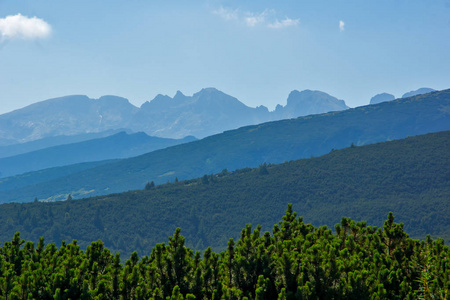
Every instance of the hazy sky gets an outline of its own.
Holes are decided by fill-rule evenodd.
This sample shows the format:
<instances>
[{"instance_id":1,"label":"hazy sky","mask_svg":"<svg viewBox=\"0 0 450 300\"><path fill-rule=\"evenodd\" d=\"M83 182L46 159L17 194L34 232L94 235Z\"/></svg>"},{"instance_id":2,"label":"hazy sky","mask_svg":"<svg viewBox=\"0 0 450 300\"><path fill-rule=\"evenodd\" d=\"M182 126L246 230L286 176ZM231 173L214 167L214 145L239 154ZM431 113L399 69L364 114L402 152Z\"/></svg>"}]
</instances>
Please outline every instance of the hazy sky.
<instances>
[{"instance_id":1,"label":"hazy sky","mask_svg":"<svg viewBox=\"0 0 450 300\"><path fill-rule=\"evenodd\" d=\"M251 106L264 105L273 110L277 103L284 105L290 90L318 89L343 100L352 107L368 104L371 97L382 92L389 92L400 98L403 93L422 87L441 89L450 88L450 0L366 0L221 1L190 1L110 0L106 1L0 0L0 114L46 99L71 94L85 94L94 99L104 95L117 95L127 98L137 106L159 94L174 95L178 89L188 96L205 87L215 87Z\"/></svg>"}]
</instances>

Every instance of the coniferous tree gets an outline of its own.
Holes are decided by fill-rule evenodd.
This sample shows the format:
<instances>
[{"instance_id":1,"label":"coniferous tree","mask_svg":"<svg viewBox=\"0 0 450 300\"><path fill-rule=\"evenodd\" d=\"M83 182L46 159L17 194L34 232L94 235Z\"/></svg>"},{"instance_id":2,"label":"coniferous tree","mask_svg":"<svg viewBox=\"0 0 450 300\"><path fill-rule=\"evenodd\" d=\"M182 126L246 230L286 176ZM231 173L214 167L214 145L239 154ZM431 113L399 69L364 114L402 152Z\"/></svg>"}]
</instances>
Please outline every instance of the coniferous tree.
<instances>
[{"instance_id":1,"label":"coniferous tree","mask_svg":"<svg viewBox=\"0 0 450 300\"><path fill-rule=\"evenodd\" d=\"M145 190L150 190L154 188L155 186L155 185L154 181L150 181L152 182L147 182L147 184L145 186Z\"/></svg>"},{"instance_id":2,"label":"coniferous tree","mask_svg":"<svg viewBox=\"0 0 450 300\"><path fill-rule=\"evenodd\" d=\"M403 224L394 223L394 215L390 213L382 228L376 228L344 217L336 227L336 234L325 226L317 227L304 223L289 205L285 215L271 233L267 232L261 235L261 227L257 226L253 231L249 224L241 232L241 237L236 243L230 238L227 249L220 255L207 248L204 253L194 252L185 246L185 240L178 227L170 238L168 244L157 244L149 256L139 257L136 251L122 265L119 254L112 254L101 241L93 242L83 251L75 240L68 244L62 242L59 248L52 244L45 245L42 237L36 245L32 242L25 242L18 233L0 248L0 299L201 299L422 299L448 299L450 284L450 251L442 239L432 240L430 236L424 241L411 240L403 230Z\"/></svg>"}]
</instances>

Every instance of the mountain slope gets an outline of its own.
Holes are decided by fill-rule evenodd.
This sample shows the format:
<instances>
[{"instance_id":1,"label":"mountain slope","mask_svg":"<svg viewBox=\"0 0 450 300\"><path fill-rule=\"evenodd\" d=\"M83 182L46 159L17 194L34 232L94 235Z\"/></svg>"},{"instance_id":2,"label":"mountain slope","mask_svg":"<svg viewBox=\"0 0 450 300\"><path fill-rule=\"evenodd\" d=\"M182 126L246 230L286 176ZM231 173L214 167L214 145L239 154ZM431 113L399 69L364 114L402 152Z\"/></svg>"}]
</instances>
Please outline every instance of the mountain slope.
<instances>
[{"instance_id":1,"label":"mountain slope","mask_svg":"<svg viewBox=\"0 0 450 300\"><path fill-rule=\"evenodd\" d=\"M8 241L15 231L20 231L23 238L33 240L45 235L48 243L76 239L83 248L93 240L102 239L107 247L127 253L136 250L142 255L148 254L154 245L163 241L180 226L190 245L196 249L203 249L207 246L223 248L230 237L237 238L239 230L248 223L262 224L262 233L270 228L283 214L288 203L293 203L294 210L298 211L307 224L334 226L344 215L355 220L364 220L373 225L381 226L388 212L392 210L398 222L404 222L406 231L414 238L424 238L427 233L450 241L450 151L450 132L446 131L389 142L334 151L321 157L288 162L278 165L262 166L256 169L242 169L232 173L223 172L217 175L162 185L147 191L134 191L87 199L49 203L7 204L0 205L0 242Z\"/></svg>"},{"instance_id":2,"label":"mountain slope","mask_svg":"<svg viewBox=\"0 0 450 300\"><path fill-rule=\"evenodd\" d=\"M450 90L422 95L343 111L267 123L245 127L209 137L195 142L180 145L93 168L79 173L19 189L9 189L7 180L0 182L0 198L3 202L14 201L29 201L35 197L42 199L65 199L67 195L81 190L90 191L88 195L96 195L142 188L148 180L163 183L177 179L187 179L218 172L225 168L232 170L245 167L255 167L264 162L276 163L325 154L331 150L344 148L352 144L361 145L450 129Z\"/></svg>"},{"instance_id":3,"label":"mountain slope","mask_svg":"<svg viewBox=\"0 0 450 300\"><path fill-rule=\"evenodd\" d=\"M0 158L9 157L18 155L39 150L51 147L62 145L77 143L81 142L105 137L122 132L127 131L123 129L119 129L117 130L109 130L101 132L91 133L87 133L75 135L62 135L54 136L23 143L15 144L4 146L0 146Z\"/></svg>"},{"instance_id":4,"label":"mountain slope","mask_svg":"<svg viewBox=\"0 0 450 300\"><path fill-rule=\"evenodd\" d=\"M173 139L167 139L149 136L144 133L129 134L122 132L111 136L70 144L51 147L15 156L0 159L0 177L5 177L32 171L61 166L86 162L106 160L132 157L160 149L195 140L195 138L191 137L177 140Z\"/></svg>"},{"instance_id":5,"label":"mountain slope","mask_svg":"<svg viewBox=\"0 0 450 300\"><path fill-rule=\"evenodd\" d=\"M115 160L106 160L82 163L74 164L66 166L50 168L32 172L22 174L10 177L4 178L0 178L0 191L4 191L13 190L21 191L25 188L35 189L39 183L45 183L52 180L65 177L69 175L78 173L82 171L97 167L98 166L108 164L119 160ZM35 198L31 198L24 201L29 202ZM83 194L81 191L76 194ZM61 200L65 200L65 198L61 198Z\"/></svg>"}]
</instances>

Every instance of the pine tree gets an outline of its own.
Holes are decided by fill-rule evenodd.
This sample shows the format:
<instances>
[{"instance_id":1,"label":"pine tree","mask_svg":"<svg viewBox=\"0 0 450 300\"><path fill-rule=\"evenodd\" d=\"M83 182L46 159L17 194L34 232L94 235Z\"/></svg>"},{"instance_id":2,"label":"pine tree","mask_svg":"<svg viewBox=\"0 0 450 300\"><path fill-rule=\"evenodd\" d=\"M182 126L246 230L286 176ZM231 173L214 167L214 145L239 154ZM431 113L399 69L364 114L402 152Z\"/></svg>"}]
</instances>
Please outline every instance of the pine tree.
<instances>
[{"instance_id":1,"label":"pine tree","mask_svg":"<svg viewBox=\"0 0 450 300\"><path fill-rule=\"evenodd\" d=\"M150 190L154 188L155 186L155 185L154 181L150 181L152 182L147 182L147 184L145 186L145 190Z\"/></svg>"}]
</instances>

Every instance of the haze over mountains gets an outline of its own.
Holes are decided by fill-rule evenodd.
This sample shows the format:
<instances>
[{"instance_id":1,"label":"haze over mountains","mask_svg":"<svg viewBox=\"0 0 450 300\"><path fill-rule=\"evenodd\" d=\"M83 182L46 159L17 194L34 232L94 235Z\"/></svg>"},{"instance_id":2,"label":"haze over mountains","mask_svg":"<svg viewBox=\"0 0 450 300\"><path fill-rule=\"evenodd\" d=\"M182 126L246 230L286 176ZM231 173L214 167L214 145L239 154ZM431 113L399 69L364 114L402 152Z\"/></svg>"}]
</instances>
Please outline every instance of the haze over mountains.
<instances>
[{"instance_id":1,"label":"haze over mountains","mask_svg":"<svg viewBox=\"0 0 450 300\"><path fill-rule=\"evenodd\" d=\"M135 132L144 132L151 136L171 138L182 138L190 135L200 138L243 126L257 124L268 121L347 109L345 102L320 91L293 91L289 96L285 107L279 105L275 111L269 112L267 108L262 106L255 108L248 107L237 99L213 88L207 88L191 96L186 96L179 92L172 98L168 96L158 95L151 102L146 102L139 108L132 105L127 99L115 96L104 96L96 100L81 95L67 96L43 101L12 112L0 115L0 145L8 145L36 140L48 137L75 135L90 133L97 133L109 130L126 129Z\"/></svg>"},{"instance_id":2,"label":"haze over mountains","mask_svg":"<svg viewBox=\"0 0 450 300\"><path fill-rule=\"evenodd\" d=\"M436 91L437 90L435 90L431 88L420 88L417 90L411 91L406 93L402 95L402 98L405 98L414 96L419 95Z\"/></svg>"},{"instance_id":3,"label":"haze over mountains","mask_svg":"<svg viewBox=\"0 0 450 300\"><path fill-rule=\"evenodd\" d=\"M377 104L383 102L395 100L395 96L391 94L385 93L380 93L382 94L378 94L371 98L370 103L371 104Z\"/></svg>"},{"instance_id":4,"label":"haze over mountains","mask_svg":"<svg viewBox=\"0 0 450 300\"><path fill-rule=\"evenodd\" d=\"M104 137L121 131L134 132L144 132L151 136L171 138L182 138L186 136L201 138L227 130L265 122L348 109L345 102L320 91L305 90L300 92L295 90L290 93L285 106L278 104L273 112L262 106L250 108L237 99L214 88L206 88L191 96L185 96L179 90L174 97L158 95L151 101L147 101L139 108L134 106L125 98L114 96L104 96L94 100L82 95L66 96L42 101L0 116L0 157L6 157L63 144L73 143L95 138ZM383 93L372 97L370 104L374 104L394 100L394 95ZM405 97L427 93L435 90L428 88L421 88L403 95ZM19 143L29 145L15 146Z\"/></svg>"},{"instance_id":5,"label":"haze over mountains","mask_svg":"<svg viewBox=\"0 0 450 300\"><path fill-rule=\"evenodd\" d=\"M332 111L340 111L348 108L346 105L344 100L338 100L324 92L307 90L301 92L294 90L289 95L286 106L278 105L273 113L274 116L271 120L277 120L293 118L301 116L324 113Z\"/></svg>"},{"instance_id":6,"label":"haze over mountains","mask_svg":"<svg viewBox=\"0 0 450 300\"><path fill-rule=\"evenodd\" d=\"M96 133L87 133L75 135L58 135L22 143L12 144L13 145L0 146L0 158L9 157L22 154L39 150L56 146L77 143L90 140L102 138L116 134L121 132L125 132L130 133L129 130L119 129L117 130L109 130Z\"/></svg>"},{"instance_id":7,"label":"haze over mountains","mask_svg":"<svg viewBox=\"0 0 450 300\"><path fill-rule=\"evenodd\" d=\"M382 94L378 94L371 98L370 103L371 104L377 104L382 102L391 101L395 99L395 96L391 94L387 93L380 93ZM412 91L403 94L402 98L405 98L428 93L435 91L434 89L428 88L419 88L419 89Z\"/></svg>"},{"instance_id":8,"label":"haze over mountains","mask_svg":"<svg viewBox=\"0 0 450 300\"><path fill-rule=\"evenodd\" d=\"M0 199L5 202L14 201L32 201L36 196L40 199L59 200L65 199L69 193L77 197L105 194L133 189L142 189L147 181L162 183L179 179L187 179L218 172L225 168L232 170L245 167L254 167L264 162L275 163L325 154L332 150L347 147L352 144L361 145L402 138L437 131L450 130L450 89L438 92L336 112L265 123L229 131L192 142L156 151L136 157L92 167L84 167L84 171L71 171L70 167L65 167L63 171L51 170L36 172L21 176L5 178L0 181Z\"/></svg>"},{"instance_id":9,"label":"haze over mountains","mask_svg":"<svg viewBox=\"0 0 450 300\"><path fill-rule=\"evenodd\" d=\"M125 132L121 132L110 136L69 144L55 146L0 159L0 178L37 170L66 165L114 159L126 158L136 156L156 150L196 140L194 137L188 137L181 139L171 139L155 137L151 137L142 132L131 134Z\"/></svg>"}]
</instances>

